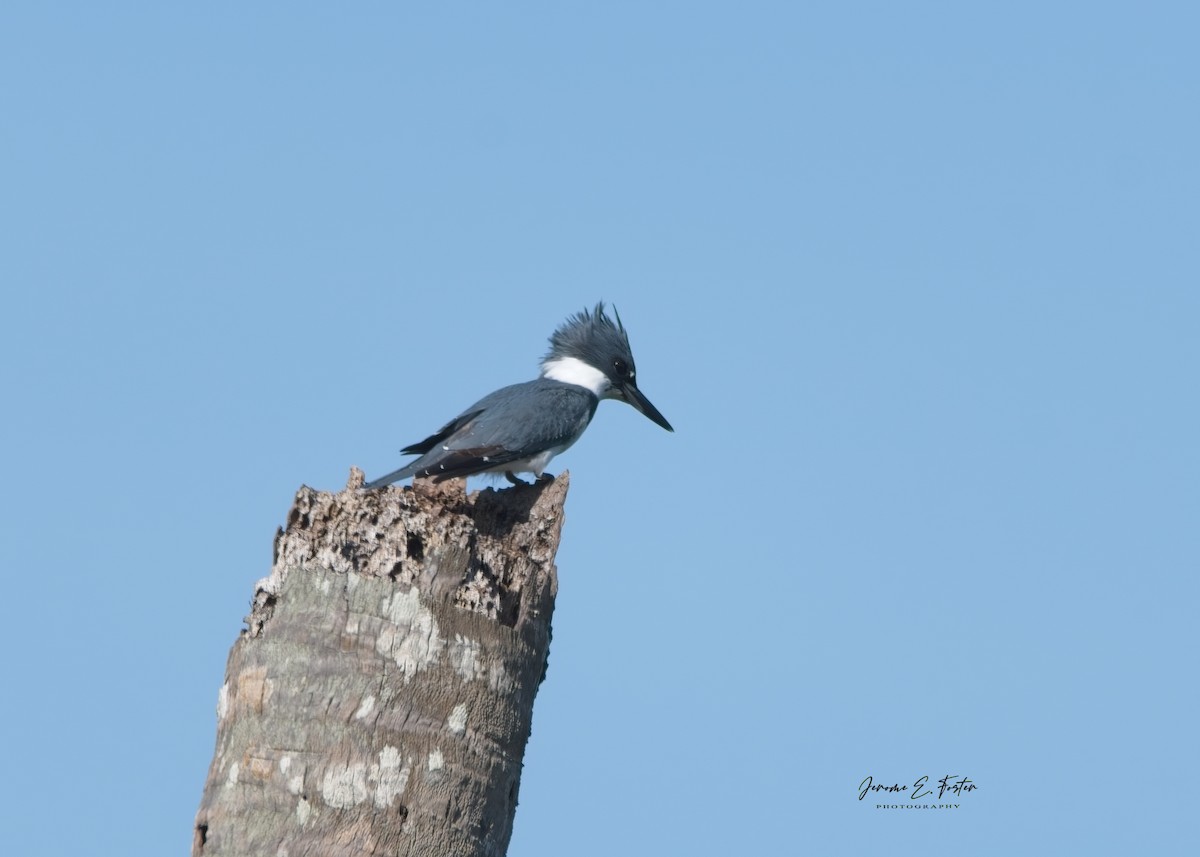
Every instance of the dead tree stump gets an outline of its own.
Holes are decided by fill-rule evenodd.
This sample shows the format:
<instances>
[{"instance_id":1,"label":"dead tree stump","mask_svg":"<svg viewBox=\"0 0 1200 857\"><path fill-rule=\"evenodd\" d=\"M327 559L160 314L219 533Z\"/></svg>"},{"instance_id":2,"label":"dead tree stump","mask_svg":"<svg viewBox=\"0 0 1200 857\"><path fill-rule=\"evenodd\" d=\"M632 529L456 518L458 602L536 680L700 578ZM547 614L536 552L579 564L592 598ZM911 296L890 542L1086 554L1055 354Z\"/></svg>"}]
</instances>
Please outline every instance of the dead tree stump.
<instances>
[{"instance_id":1,"label":"dead tree stump","mask_svg":"<svg viewBox=\"0 0 1200 857\"><path fill-rule=\"evenodd\" d=\"M546 669L557 580L554 559L560 537L568 479L565 473L552 482L466 495L462 481L362 492L362 473L354 470L347 489L334 495L302 487L276 540L272 574L258 583L247 627L232 647L219 697L216 748L195 825L193 857L391 855L504 855L511 835L524 749L529 736L534 698Z\"/></svg>"}]
</instances>

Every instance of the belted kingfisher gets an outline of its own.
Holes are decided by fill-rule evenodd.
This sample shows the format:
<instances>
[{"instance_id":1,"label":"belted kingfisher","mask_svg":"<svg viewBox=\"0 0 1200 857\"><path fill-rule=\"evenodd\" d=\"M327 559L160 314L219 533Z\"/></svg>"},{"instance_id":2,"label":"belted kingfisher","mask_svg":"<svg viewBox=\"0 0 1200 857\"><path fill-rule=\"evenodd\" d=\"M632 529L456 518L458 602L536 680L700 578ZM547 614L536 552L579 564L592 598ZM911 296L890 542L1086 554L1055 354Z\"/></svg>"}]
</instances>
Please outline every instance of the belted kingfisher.
<instances>
[{"instance_id":1,"label":"belted kingfisher","mask_svg":"<svg viewBox=\"0 0 1200 857\"><path fill-rule=\"evenodd\" d=\"M551 459L571 446L587 428L602 398L624 400L667 431L674 429L637 387L634 361L625 329L614 307L615 323L605 314L603 301L594 308L570 316L550 337L550 350L542 360L540 378L501 388L474 404L429 437L400 451L421 456L402 468L364 485L368 488L382 487L411 476L431 477L436 481L482 473L503 473L513 484L524 484L513 474L531 471L539 480Z\"/></svg>"}]
</instances>

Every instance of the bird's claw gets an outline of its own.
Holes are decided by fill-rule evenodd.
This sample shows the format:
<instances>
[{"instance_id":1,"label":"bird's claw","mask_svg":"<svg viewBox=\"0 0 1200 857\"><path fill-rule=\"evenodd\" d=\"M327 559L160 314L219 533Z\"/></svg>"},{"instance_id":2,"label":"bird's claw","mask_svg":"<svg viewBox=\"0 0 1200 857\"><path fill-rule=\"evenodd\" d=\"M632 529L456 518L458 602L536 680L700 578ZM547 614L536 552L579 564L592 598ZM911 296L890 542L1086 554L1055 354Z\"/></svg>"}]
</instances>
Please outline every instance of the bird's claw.
<instances>
[{"instance_id":1,"label":"bird's claw","mask_svg":"<svg viewBox=\"0 0 1200 857\"><path fill-rule=\"evenodd\" d=\"M520 478L516 477L512 471L505 471L505 478L512 484L517 486L535 484L542 484L552 482L555 477L551 474L547 473L543 473L537 476L533 483L526 482Z\"/></svg>"}]
</instances>

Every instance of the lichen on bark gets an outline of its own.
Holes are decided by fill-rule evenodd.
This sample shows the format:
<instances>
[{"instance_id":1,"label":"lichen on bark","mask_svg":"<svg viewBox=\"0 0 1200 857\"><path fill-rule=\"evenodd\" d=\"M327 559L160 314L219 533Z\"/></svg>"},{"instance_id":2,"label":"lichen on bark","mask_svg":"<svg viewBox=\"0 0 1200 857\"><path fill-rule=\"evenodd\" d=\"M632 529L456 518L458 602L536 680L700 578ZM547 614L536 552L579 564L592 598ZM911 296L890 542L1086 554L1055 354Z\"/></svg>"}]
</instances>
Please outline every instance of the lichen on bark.
<instances>
[{"instance_id":1,"label":"lichen on bark","mask_svg":"<svg viewBox=\"0 0 1200 857\"><path fill-rule=\"evenodd\" d=\"M256 588L247 625L231 652L219 698L217 745L197 819L193 855L274 854L392 854L465 855L504 854L511 832L523 755L531 724L533 700L546 668L557 579L554 558L562 528L567 475L546 483L466 494L461 480L364 492L361 473L354 470L346 490L333 494L302 487L276 539L273 570Z\"/></svg>"}]
</instances>

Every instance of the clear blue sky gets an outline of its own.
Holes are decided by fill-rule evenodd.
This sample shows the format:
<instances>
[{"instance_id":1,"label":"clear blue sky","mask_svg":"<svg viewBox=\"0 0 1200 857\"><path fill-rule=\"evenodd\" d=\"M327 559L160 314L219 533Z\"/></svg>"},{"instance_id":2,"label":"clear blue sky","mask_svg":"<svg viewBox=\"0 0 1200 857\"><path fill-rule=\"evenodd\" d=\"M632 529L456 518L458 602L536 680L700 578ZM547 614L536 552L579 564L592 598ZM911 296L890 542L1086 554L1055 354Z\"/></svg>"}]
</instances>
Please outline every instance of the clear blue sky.
<instances>
[{"instance_id":1,"label":"clear blue sky","mask_svg":"<svg viewBox=\"0 0 1200 857\"><path fill-rule=\"evenodd\" d=\"M0 16L0 349L5 678L1 851L14 855L185 854L213 745L224 663L297 486L341 487L352 464L375 476L400 464L399 450L493 387L533 377L548 334L566 315L602 299L616 302L631 333L642 387L678 430L669 435L624 405L604 403L585 439L554 464L572 471L550 670L535 712L511 855L1026 854L1176 853L1195 843L1197 570L1200 566L1200 344L1200 16L1193 3L905 3L7 4ZM864 776L897 783L964 774L979 786L953 812L879 810L856 794Z\"/></svg>"}]
</instances>

